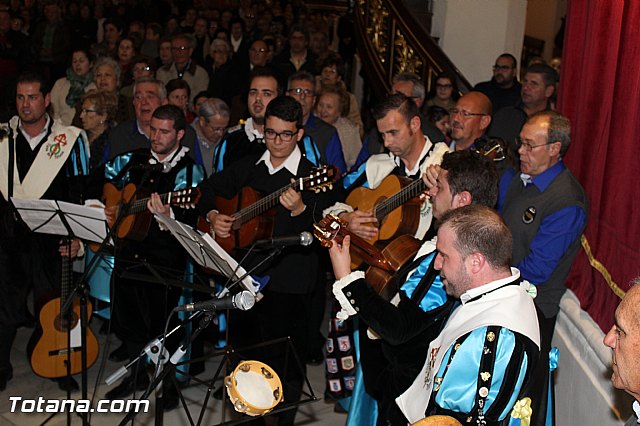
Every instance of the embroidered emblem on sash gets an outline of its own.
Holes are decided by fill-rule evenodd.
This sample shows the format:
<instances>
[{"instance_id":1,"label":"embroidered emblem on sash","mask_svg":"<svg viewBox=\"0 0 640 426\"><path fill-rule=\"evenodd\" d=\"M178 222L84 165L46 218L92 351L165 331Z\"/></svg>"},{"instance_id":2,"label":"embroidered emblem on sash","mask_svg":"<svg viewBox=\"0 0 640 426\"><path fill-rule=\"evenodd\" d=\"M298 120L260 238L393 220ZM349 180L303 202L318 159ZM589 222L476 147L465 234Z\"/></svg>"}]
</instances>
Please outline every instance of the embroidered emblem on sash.
<instances>
[{"instance_id":1,"label":"embroidered emblem on sash","mask_svg":"<svg viewBox=\"0 0 640 426\"><path fill-rule=\"evenodd\" d=\"M62 156L64 152L63 147L67 145L67 140L65 134L59 134L54 137L54 142L47 144L45 149L48 154L49 158L50 159L54 157L57 159Z\"/></svg>"},{"instance_id":2,"label":"embroidered emblem on sash","mask_svg":"<svg viewBox=\"0 0 640 426\"><path fill-rule=\"evenodd\" d=\"M436 359L438 353L440 349L441 348L437 347L432 349L429 355L428 363L427 368L425 373L424 384L425 389L431 385L431 370L435 367Z\"/></svg>"},{"instance_id":3,"label":"embroidered emblem on sash","mask_svg":"<svg viewBox=\"0 0 640 426\"><path fill-rule=\"evenodd\" d=\"M522 219L524 224L529 224L533 222L536 216L536 208L533 206L531 206L527 208L523 214Z\"/></svg>"},{"instance_id":4,"label":"embroidered emblem on sash","mask_svg":"<svg viewBox=\"0 0 640 426\"><path fill-rule=\"evenodd\" d=\"M488 372L481 372L480 375L481 379L486 382L487 381L491 378L491 374Z\"/></svg>"}]
</instances>

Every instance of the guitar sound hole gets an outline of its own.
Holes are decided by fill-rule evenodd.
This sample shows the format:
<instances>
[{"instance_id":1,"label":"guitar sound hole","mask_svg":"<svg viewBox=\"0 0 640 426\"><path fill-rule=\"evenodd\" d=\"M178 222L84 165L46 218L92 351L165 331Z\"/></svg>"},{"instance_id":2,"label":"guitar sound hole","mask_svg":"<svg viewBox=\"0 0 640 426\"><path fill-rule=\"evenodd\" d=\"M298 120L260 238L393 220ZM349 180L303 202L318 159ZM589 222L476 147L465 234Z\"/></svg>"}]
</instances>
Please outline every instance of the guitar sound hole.
<instances>
[{"instance_id":1,"label":"guitar sound hole","mask_svg":"<svg viewBox=\"0 0 640 426\"><path fill-rule=\"evenodd\" d=\"M71 329L72 329L77 325L78 321L78 317L75 312L69 316L64 318L59 315L56 316L55 323L55 329L59 332L66 332Z\"/></svg>"}]
</instances>

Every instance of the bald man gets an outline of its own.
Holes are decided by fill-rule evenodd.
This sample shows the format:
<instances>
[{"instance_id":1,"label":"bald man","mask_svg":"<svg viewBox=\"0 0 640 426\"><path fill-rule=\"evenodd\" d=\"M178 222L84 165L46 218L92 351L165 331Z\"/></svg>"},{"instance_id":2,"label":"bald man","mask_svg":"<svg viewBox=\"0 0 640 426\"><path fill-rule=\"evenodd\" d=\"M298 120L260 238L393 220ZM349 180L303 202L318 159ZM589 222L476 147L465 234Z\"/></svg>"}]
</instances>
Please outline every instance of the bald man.
<instances>
[{"instance_id":1,"label":"bald man","mask_svg":"<svg viewBox=\"0 0 640 426\"><path fill-rule=\"evenodd\" d=\"M451 136L453 140L450 147L452 151L468 149L473 146L476 139L483 137L491 122L492 106L491 102L487 96L480 92L473 91L466 94L459 99L455 107L450 110L451 128Z\"/></svg>"},{"instance_id":2,"label":"bald man","mask_svg":"<svg viewBox=\"0 0 640 426\"><path fill-rule=\"evenodd\" d=\"M637 425L640 421L640 374L637 364L640 354L640 278L636 278L616 310L614 324L604 338L604 344L613 350L613 373L611 379L613 386L630 394L635 400L633 407L635 414L624 425Z\"/></svg>"}]
</instances>

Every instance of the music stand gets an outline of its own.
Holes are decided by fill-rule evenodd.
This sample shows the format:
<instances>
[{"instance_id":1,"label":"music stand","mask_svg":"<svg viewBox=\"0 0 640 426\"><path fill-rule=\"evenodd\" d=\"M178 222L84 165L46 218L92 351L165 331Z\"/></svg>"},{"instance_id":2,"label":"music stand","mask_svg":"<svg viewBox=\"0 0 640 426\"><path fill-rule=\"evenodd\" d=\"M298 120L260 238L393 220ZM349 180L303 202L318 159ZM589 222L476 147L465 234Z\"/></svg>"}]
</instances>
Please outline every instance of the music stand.
<instances>
[{"instance_id":1,"label":"music stand","mask_svg":"<svg viewBox=\"0 0 640 426\"><path fill-rule=\"evenodd\" d=\"M167 228L200 266L210 269L228 278L231 283L230 288L238 284L254 294L260 290L260 285L249 274L281 251L275 250L261 262L254 266L251 270L247 271L233 258L208 234L202 234L188 226L161 214L155 214L156 219ZM262 348L268 346L282 344L286 345L285 354L285 367L284 374L281 380L285 382L291 357L300 374L303 379L307 389L301 388L301 394L307 398L296 402L282 403L265 415L272 415L293 409L304 404L317 401L301 362L289 337L284 337L277 339L241 348L237 350L229 347L225 350L217 351L212 355L193 360L177 363L175 367L208 358L224 355L214 377L209 381L204 381L178 370L180 374L185 375L199 384L208 387L198 419L197 425L201 424L204 418L205 408L215 387L214 383L219 379L223 366L230 362L230 356L235 353L242 357L242 352ZM246 416L240 419L227 421L223 420L220 424L228 425L244 423L255 418ZM196 425L187 409L183 396L179 392L179 396L191 425Z\"/></svg>"},{"instance_id":2,"label":"music stand","mask_svg":"<svg viewBox=\"0 0 640 426\"><path fill-rule=\"evenodd\" d=\"M11 201L19 215L32 232L58 235L69 240L76 238L94 242L100 242L107 238L108 227L104 210L88 207L66 202L53 200L39 200L19 199L12 196ZM86 328L88 324L86 289L82 282L74 288L60 311L60 316L66 316L72 305L75 292L79 295L81 312L80 319L81 378L82 384L82 399L87 400L87 367ZM71 335L70 327L67 331L68 336L67 357L67 377L70 377ZM87 413L82 413L83 425L87 425ZM67 397L70 398L70 389L67 389Z\"/></svg>"}]
</instances>

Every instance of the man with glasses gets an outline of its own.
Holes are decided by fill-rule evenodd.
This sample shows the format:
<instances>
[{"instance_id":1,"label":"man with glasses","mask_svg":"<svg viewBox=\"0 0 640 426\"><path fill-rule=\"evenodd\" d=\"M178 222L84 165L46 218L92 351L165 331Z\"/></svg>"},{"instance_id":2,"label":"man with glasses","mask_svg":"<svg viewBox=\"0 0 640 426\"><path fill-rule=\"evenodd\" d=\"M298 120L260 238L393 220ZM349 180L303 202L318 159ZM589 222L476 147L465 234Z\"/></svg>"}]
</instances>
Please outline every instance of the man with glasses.
<instances>
[{"instance_id":1,"label":"man with glasses","mask_svg":"<svg viewBox=\"0 0 640 426\"><path fill-rule=\"evenodd\" d=\"M315 105L316 96L315 91L316 86L314 76L308 72L304 71L294 73L289 79L287 94L295 99L300 103L303 113L303 122L305 132L317 146L320 152L322 163L337 166L342 174L346 171L346 163L344 159L341 142L336 128L317 117L312 111Z\"/></svg>"},{"instance_id":2,"label":"man with glasses","mask_svg":"<svg viewBox=\"0 0 640 426\"><path fill-rule=\"evenodd\" d=\"M502 53L496 60L493 70L493 78L489 81L478 83L473 89L483 93L491 100L494 111L498 111L504 107L516 105L520 100L521 86L517 79L517 62L515 57L508 53Z\"/></svg>"},{"instance_id":3,"label":"man with glasses","mask_svg":"<svg viewBox=\"0 0 640 426\"><path fill-rule=\"evenodd\" d=\"M308 344L309 296L318 284L319 270L319 257L315 246L289 246L271 260L268 255L269 251L252 251L242 263L248 271L258 264L253 274L270 276L269 282L261 292L264 298L248 311L230 311L229 334L232 345L242 355L265 362L274 369L287 384L284 388L284 398L287 403L299 401L303 380L302 372L291 362L283 375L286 357L283 344L267 345L261 350L248 352L242 349L247 346L290 336L298 357L305 361ZM299 103L290 97L281 96L272 100L266 108L264 127L264 143L267 149L262 153L254 153L232 164L222 172L214 174L201 186L202 194L198 208L208 219L217 238L224 238L229 235L234 218L216 211L215 196L231 198L247 186L264 194L271 194L291 183L293 179L308 175L314 166L303 154L298 145L304 135L302 124L302 110ZM315 215L328 205L332 192L316 194L312 191L297 192L290 187L280 195L275 211L273 237L293 235L312 229ZM295 410L289 410L279 415L279 424L293 424ZM239 250L237 254L242 257L247 251Z\"/></svg>"},{"instance_id":4,"label":"man with glasses","mask_svg":"<svg viewBox=\"0 0 640 426\"><path fill-rule=\"evenodd\" d=\"M206 71L194 61L192 61L191 56L196 46L196 41L193 35L189 34L178 34L172 38L171 42L173 59L173 63L159 68L156 73L156 78L160 80L166 85L170 80L178 78L186 81L190 85L192 96L189 101L193 102L193 96L199 92L207 90L209 83L209 77Z\"/></svg>"},{"instance_id":5,"label":"man with glasses","mask_svg":"<svg viewBox=\"0 0 640 426\"><path fill-rule=\"evenodd\" d=\"M211 175L213 163L213 156L215 148L222 138L229 123L230 115L230 110L227 104L222 100L218 98L210 98L203 102L198 110L198 116L191 126L193 127L196 133L203 159L203 161L207 176Z\"/></svg>"},{"instance_id":6,"label":"man with glasses","mask_svg":"<svg viewBox=\"0 0 640 426\"><path fill-rule=\"evenodd\" d=\"M271 101L279 95L278 81L271 69L264 67L255 67L250 74L247 103L250 116L247 120L242 120L240 124L229 129L226 135L216 148L213 157L213 172L220 172L233 163L245 157L256 153L261 154L265 152L266 148L264 137L264 126L266 109ZM304 135L299 142L300 149L305 157L315 165L319 165L320 153L315 144L308 136Z\"/></svg>"},{"instance_id":7,"label":"man with glasses","mask_svg":"<svg viewBox=\"0 0 640 426\"><path fill-rule=\"evenodd\" d=\"M487 96L479 92L474 91L466 94L458 100L455 107L449 110L451 125L451 135L452 141L450 147L451 151L465 150L474 147L477 139L484 137L485 132L491 122L492 107L491 102Z\"/></svg>"},{"instance_id":8,"label":"man with glasses","mask_svg":"<svg viewBox=\"0 0 640 426\"><path fill-rule=\"evenodd\" d=\"M516 152L515 140L527 118L540 111L547 111L552 110L551 99L555 92L556 84L558 80L556 71L547 65L543 64L534 64L527 69L523 78L521 92L521 101L515 105L503 108L494 115L492 124L487 133L491 136L500 137L511 145L513 152Z\"/></svg>"},{"instance_id":9,"label":"man with glasses","mask_svg":"<svg viewBox=\"0 0 640 426\"><path fill-rule=\"evenodd\" d=\"M588 203L584 190L578 181L566 167L562 159L570 146L570 124L568 119L556 112L545 111L532 115L523 126L518 139L518 151L520 162L520 174L511 168L501 178L498 208L513 235L513 247L512 264L521 271L522 277L537 286L536 304L539 309L539 320L541 332L541 365L545 364L544 356L548 356L560 301L566 289L564 283L573 260L580 246L580 237L586 224ZM546 402L546 390L548 386L548 375L541 372L532 376L537 380L535 388L541 392L539 402ZM544 409L534 409L534 413L544 412Z\"/></svg>"}]
</instances>

